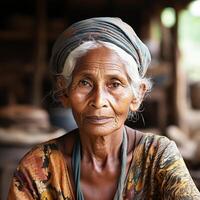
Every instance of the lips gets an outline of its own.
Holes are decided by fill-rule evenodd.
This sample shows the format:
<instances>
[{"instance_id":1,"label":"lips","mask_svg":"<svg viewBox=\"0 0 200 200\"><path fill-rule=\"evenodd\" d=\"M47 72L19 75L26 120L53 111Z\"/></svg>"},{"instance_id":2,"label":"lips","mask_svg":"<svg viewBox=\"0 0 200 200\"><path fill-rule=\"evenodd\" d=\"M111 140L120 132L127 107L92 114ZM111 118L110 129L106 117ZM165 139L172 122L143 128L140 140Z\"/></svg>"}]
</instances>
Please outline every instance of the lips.
<instances>
[{"instance_id":1,"label":"lips","mask_svg":"<svg viewBox=\"0 0 200 200\"><path fill-rule=\"evenodd\" d=\"M107 123L113 119L113 117L105 116L86 116L86 120L90 123L95 124L103 124Z\"/></svg>"}]
</instances>

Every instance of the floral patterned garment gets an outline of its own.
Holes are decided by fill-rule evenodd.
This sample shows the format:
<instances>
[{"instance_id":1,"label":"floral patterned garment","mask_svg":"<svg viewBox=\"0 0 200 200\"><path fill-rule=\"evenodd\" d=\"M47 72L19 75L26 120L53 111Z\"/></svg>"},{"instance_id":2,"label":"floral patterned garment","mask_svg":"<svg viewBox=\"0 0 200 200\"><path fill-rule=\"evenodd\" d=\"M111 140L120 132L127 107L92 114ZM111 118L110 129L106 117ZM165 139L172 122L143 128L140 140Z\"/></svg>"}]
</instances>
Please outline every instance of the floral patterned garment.
<instances>
[{"instance_id":1,"label":"floral patterned garment","mask_svg":"<svg viewBox=\"0 0 200 200\"><path fill-rule=\"evenodd\" d=\"M145 134L126 127L127 131L136 134L137 139L133 152L133 156L124 187L124 200L200 200L200 194L189 174L184 162L174 142L165 137L149 134ZM8 196L8 200L41 200L75 200L72 187L70 181L68 168L60 146L60 142L65 136L37 146L28 153L21 161L14 175Z\"/></svg>"}]
</instances>

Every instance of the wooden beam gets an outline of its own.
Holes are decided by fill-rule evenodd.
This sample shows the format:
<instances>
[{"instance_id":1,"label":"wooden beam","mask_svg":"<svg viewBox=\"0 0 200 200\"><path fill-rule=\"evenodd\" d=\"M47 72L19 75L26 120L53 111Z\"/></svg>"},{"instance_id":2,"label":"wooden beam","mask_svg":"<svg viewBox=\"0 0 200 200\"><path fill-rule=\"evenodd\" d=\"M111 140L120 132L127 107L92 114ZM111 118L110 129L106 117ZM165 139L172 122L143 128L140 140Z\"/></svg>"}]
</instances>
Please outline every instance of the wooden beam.
<instances>
[{"instance_id":1,"label":"wooden beam","mask_svg":"<svg viewBox=\"0 0 200 200\"><path fill-rule=\"evenodd\" d=\"M47 30L46 32L47 26L47 11L46 0L37 0L36 10L37 14L36 13L37 17L36 29L37 27L36 36L36 42L35 65L35 69L33 87L33 104L39 106L41 105L41 101L43 93L42 92L43 84L43 80L46 68L47 45Z\"/></svg>"},{"instance_id":2,"label":"wooden beam","mask_svg":"<svg viewBox=\"0 0 200 200\"><path fill-rule=\"evenodd\" d=\"M173 109L174 121L176 125L178 125L179 117L178 99L178 72L177 57L178 39L177 35L178 29L178 15L176 10L175 9L176 17L176 21L174 25L170 30L171 30L171 40L170 38L171 44L170 43L171 49L171 54L172 72L172 81L173 79L172 88L173 92L172 90L173 96L172 94L173 100Z\"/></svg>"}]
</instances>

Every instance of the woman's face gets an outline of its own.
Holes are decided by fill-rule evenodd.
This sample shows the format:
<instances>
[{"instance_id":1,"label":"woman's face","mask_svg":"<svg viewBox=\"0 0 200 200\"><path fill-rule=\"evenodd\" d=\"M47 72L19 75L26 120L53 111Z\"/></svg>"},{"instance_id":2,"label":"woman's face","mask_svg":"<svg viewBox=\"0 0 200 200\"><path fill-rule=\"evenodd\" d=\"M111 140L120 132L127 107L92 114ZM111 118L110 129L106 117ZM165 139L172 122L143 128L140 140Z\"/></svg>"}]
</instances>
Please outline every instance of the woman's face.
<instances>
[{"instance_id":1,"label":"woman's face","mask_svg":"<svg viewBox=\"0 0 200 200\"><path fill-rule=\"evenodd\" d=\"M90 51L85 55L79 59L77 63L74 71L72 77L72 82L69 89L69 101L76 121L80 130L80 131L95 135L101 136L106 135L122 128L127 117L130 105L134 106L134 98L126 72L122 62L117 54L111 50L105 47L101 47Z\"/></svg>"}]
</instances>

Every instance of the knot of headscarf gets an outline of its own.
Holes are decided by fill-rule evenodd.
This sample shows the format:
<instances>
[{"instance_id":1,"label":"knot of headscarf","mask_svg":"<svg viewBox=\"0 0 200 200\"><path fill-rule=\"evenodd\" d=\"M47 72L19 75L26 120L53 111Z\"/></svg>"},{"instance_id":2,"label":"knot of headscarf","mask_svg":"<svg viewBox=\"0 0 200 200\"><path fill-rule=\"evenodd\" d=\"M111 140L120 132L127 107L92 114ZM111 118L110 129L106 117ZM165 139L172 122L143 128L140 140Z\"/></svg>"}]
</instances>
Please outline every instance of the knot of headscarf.
<instances>
[{"instance_id":1,"label":"knot of headscarf","mask_svg":"<svg viewBox=\"0 0 200 200\"><path fill-rule=\"evenodd\" d=\"M73 24L62 33L58 38L55 43L53 47L51 59L51 65L53 73L57 74L62 73L64 64L66 59L70 53L77 47L83 43L87 41L98 41L109 42L119 47L132 56L136 63L137 63L139 75L143 77L147 69L150 62L151 58L148 48L145 45L139 38L131 27L119 18L105 17L99 17L97 18L92 18L80 21Z\"/></svg>"}]
</instances>

